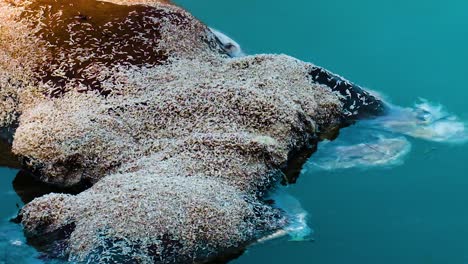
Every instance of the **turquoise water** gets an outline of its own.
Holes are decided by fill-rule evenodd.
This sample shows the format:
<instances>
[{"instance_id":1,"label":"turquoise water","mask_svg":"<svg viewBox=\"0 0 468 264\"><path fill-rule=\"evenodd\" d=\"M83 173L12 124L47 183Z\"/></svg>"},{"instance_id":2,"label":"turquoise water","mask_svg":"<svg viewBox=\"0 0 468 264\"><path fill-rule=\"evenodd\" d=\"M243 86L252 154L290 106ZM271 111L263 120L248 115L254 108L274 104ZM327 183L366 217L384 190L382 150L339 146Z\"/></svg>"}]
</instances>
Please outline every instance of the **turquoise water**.
<instances>
[{"instance_id":1,"label":"turquoise water","mask_svg":"<svg viewBox=\"0 0 468 264\"><path fill-rule=\"evenodd\" d=\"M14 190L12 184L13 180L17 173L17 170L6 168L0 168L0 200L1 204L0 217L0 264L12 264L41 263L37 258L38 254L35 250L27 245L20 226L11 222L10 220L15 217L18 212L18 208L22 206L22 202Z\"/></svg>"},{"instance_id":2,"label":"turquoise water","mask_svg":"<svg viewBox=\"0 0 468 264\"><path fill-rule=\"evenodd\" d=\"M383 93L393 104L410 107L421 97L440 103L463 120L468 120L467 98L468 88L463 78L468 76L468 50L468 2L464 1L375 1L354 0L304 1L242 0L235 1L179 0L178 2L207 24L224 32L240 43L247 53L285 53L306 61L313 62L364 86ZM297 185L288 186L287 191L301 202L303 209L309 213L308 225L314 230L313 241L292 242L281 239L254 246L233 263L268 263L365 264L383 263L462 264L468 261L468 145L439 143L389 132L385 135L403 137L411 146L411 151L399 157L397 163L386 166L365 166L328 170L319 167L316 163L327 157L328 151L334 151L332 143L319 145L319 150L305 166ZM25 246L19 227L9 222L22 202L12 189L12 182L17 171L0 167L0 263L33 263L37 253ZM339 142L352 145L367 137L372 138L374 132L367 127L355 126L342 131Z\"/></svg>"},{"instance_id":3,"label":"turquoise water","mask_svg":"<svg viewBox=\"0 0 468 264\"><path fill-rule=\"evenodd\" d=\"M371 1L365 0L293 1L239 0L234 2L180 0L176 1L212 27L222 31L240 43L246 53L285 53L306 61L313 62L364 86L383 93L393 104L410 107L421 97L443 105L462 120L468 120L467 98L468 86L464 79L468 74L468 12L468 2L462 0L434 1ZM288 192L297 198L309 215L309 226L314 229L313 242L289 242L284 240L272 241L252 247L234 263L312 263L321 264L366 263L457 264L468 263L468 160L468 145L440 143L405 136L412 150L394 166L322 170L313 164L314 159L324 158L326 147L321 147L306 166L296 185L288 186ZM363 128L351 127L343 131L340 138L350 139L361 136Z\"/></svg>"}]
</instances>

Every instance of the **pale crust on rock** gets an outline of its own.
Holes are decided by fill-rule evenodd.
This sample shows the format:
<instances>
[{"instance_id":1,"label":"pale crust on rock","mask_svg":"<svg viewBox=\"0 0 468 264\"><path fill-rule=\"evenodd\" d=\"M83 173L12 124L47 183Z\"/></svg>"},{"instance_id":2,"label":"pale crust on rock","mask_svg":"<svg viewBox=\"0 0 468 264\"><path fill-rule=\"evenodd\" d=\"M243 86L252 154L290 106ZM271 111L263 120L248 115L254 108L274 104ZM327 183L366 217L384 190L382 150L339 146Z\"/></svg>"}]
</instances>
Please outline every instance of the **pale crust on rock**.
<instances>
[{"instance_id":1,"label":"pale crust on rock","mask_svg":"<svg viewBox=\"0 0 468 264\"><path fill-rule=\"evenodd\" d=\"M170 0L103 0L105 1L117 4L124 5L141 5L139 4L147 5L166 4L172 4Z\"/></svg>"},{"instance_id":2,"label":"pale crust on rock","mask_svg":"<svg viewBox=\"0 0 468 264\"><path fill-rule=\"evenodd\" d=\"M26 233L30 238L43 237L66 228L72 229L61 244L61 256L77 262L111 262L112 257L124 256L130 260L139 259L144 262L175 263L212 258L229 249L242 247L285 226L287 221L280 211L261 201L261 196L282 178L281 168L287 163L289 154L312 143L320 132L339 123L342 106L338 96L328 87L314 83L309 79L312 65L284 55L259 55L230 59L208 28L182 9L163 1L38 0L29 2L0 0L0 127L18 124L13 143L13 150L45 182L61 186L92 183L93 187L76 196L53 194L39 198L24 207L21 213Z\"/></svg>"}]
</instances>

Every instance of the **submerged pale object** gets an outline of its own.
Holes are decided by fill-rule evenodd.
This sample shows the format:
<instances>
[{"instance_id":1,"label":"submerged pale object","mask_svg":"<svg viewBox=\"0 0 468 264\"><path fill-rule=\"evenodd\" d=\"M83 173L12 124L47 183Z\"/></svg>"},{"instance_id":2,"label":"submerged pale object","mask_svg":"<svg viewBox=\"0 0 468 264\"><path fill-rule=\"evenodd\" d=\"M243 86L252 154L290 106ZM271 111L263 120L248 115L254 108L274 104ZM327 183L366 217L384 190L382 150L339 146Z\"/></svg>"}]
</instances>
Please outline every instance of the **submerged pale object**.
<instances>
[{"instance_id":1,"label":"submerged pale object","mask_svg":"<svg viewBox=\"0 0 468 264\"><path fill-rule=\"evenodd\" d=\"M327 170L344 169L356 167L361 168L366 168L380 166L390 166L402 164L404 156L410 151L411 145L404 137L391 137L379 136L377 139L363 138L360 143L351 144L340 142L322 143L320 146L321 150L311 159L310 164L316 167ZM328 146L329 144L333 146Z\"/></svg>"},{"instance_id":2,"label":"submerged pale object","mask_svg":"<svg viewBox=\"0 0 468 264\"><path fill-rule=\"evenodd\" d=\"M406 108L390 105L387 114L371 120L364 121L363 125L375 128L431 141L453 143L462 143L468 141L468 131L466 125L456 116L447 112L443 106L430 103L426 100L421 99L421 102L415 104L413 108Z\"/></svg>"},{"instance_id":3,"label":"submerged pale object","mask_svg":"<svg viewBox=\"0 0 468 264\"><path fill-rule=\"evenodd\" d=\"M341 136L333 142L324 142L319 144L318 151L308 163L314 167L327 170L353 168L389 167L403 164L405 157L411 149L411 142L406 138L408 137L430 141L454 144L468 142L468 132L466 123L453 114L448 113L442 105L435 104L423 99L412 107L402 107L387 103L385 114L369 119L362 120L350 132L346 129L341 132Z\"/></svg>"}]
</instances>

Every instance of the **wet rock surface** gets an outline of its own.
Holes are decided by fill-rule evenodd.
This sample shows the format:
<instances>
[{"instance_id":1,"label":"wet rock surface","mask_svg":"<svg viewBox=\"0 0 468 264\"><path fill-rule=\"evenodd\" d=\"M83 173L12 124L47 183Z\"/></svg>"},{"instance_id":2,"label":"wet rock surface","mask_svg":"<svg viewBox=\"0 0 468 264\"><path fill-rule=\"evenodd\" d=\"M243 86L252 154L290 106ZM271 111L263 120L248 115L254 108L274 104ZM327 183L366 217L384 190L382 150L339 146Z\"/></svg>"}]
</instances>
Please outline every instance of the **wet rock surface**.
<instances>
[{"instance_id":1,"label":"wet rock surface","mask_svg":"<svg viewBox=\"0 0 468 264\"><path fill-rule=\"evenodd\" d=\"M212 31L185 11L164 1L130 1L60 0L0 1L0 127L16 127L11 147L26 168L34 173L36 180L58 187L90 186L88 190L74 194L48 194L31 201L27 191L23 198L29 203L21 210L19 217L31 244L51 256L77 262L96 262L191 263L216 259L225 254L236 254L258 239L284 228L288 223L287 214L263 201L262 197L288 174L293 180L301 162L291 162L292 158L310 155L318 139L336 135L337 128L348 124L348 120L380 113L384 106L376 99L358 87L334 75L332 79L314 73L318 67L284 55L262 55L231 58Z\"/></svg>"}]
</instances>

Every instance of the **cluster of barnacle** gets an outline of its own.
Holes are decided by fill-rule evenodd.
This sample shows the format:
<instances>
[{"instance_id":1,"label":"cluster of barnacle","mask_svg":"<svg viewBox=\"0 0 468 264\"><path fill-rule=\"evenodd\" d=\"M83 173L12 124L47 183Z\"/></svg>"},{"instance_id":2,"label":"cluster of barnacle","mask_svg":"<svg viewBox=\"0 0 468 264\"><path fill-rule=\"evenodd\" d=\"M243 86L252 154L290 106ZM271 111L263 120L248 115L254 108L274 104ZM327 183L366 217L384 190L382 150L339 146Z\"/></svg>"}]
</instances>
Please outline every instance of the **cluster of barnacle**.
<instances>
[{"instance_id":1,"label":"cluster of barnacle","mask_svg":"<svg viewBox=\"0 0 468 264\"><path fill-rule=\"evenodd\" d=\"M368 118L369 116L373 116L384 113L388 107L383 102L373 95L338 75L332 73L320 67L310 65L310 70L309 70L311 81L315 83L326 85L336 92L342 98L343 106L343 110L342 114L345 118L347 123L351 123L359 118Z\"/></svg>"},{"instance_id":2,"label":"cluster of barnacle","mask_svg":"<svg viewBox=\"0 0 468 264\"><path fill-rule=\"evenodd\" d=\"M87 0L75 1L70 0L54 1L45 0L20 3L22 12L18 15L22 22L28 23L30 28L35 28L34 35L36 39L40 39L47 50L43 54L45 62L37 64L38 80L49 85L48 95L52 97L59 97L72 90L82 92L94 91L106 96L113 92L113 89L107 89L101 84L106 81L113 81L113 75L108 73L116 66L127 66L152 67L165 63L170 56L196 54L198 49L205 49L212 46L215 41L207 37L206 28L189 14L178 7L166 4L161 4L157 6L135 5L121 5L113 3L94 0ZM206 41L200 42L204 37Z\"/></svg>"},{"instance_id":3,"label":"cluster of barnacle","mask_svg":"<svg viewBox=\"0 0 468 264\"><path fill-rule=\"evenodd\" d=\"M67 216L62 218L75 223L76 227L69 240L70 257L77 261L124 252L134 252L120 247L138 248L135 258L153 258L148 250L163 252L168 247L150 234L166 234L182 245L176 250L179 257L206 258L230 248L243 246L284 225L286 221L277 210L261 202L258 197L279 180L278 168L287 161L289 151L303 146L306 132L313 134L316 124L309 117L318 113L307 100L315 101L316 106L331 104L328 114L336 112L341 104L323 95L321 88L299 80L283 81L305 67L295 62L285 69L286 77L278 77L277 84L266 75L258 74L263 67L269 67L271 75L276 73L275 67L294 61L287 56L263 56L269 65L260 64L243 74L244 81L238 79L236 70L221 58L217 68L213 69L212 61L186 61L181 59L169 65L152 68L128 70L127 80L132 88L139 84L139 88L128 92L126 97L120 96L101 97L95 94L69 93L59 99L43 103L23 113L13 147L17 154L30 157L45 165L44 177L50 182L75 183L87 176L97 183L90 189L74 197L69 210L63 210ZM53 171L59 167L58 160L66 160L76 154L80 155L81 168L64 173L62 169ZM97 249L93 246L105 243L100 237L108 239L126 239L124 244L115 243L111 249L103 246ZM294 93L284 92L292 82L298 91L309 90L308 95L298 99ZM49 202L50 196L25 206L24 212ZM270 118L274 120L263 126L249 119ZM157 79L166 73L179 74L180 78ZM273 99L277 106L269 102L275 96L272 90L281 95ZM246 57L238 60L250 61L256 57ZM258 82L268 84L258 89ZM241 91L249 89L252 93L245 94ZM104 229L106 236L97 235ZM192 63L199 67L194 69Z\"/></svg>"},{"instance_id":4,"label":"cluster of barnacle","mask_svg":"<svg viewBox=\"0 0 468 264\"><path fill-rule=\"evenodd\" d=\"M279 180L279 170L287 161L289 153L304 146L318 130L337 121L342 106L335 94L327 88L311 83L307 77L309 65L284 55L262 55L231 59L215 47L212 33L183 10L166 4L158 5L156 0L147 6L119 6L109 3L112 12L136 11L132 15L150 14L145 23L155 23L160 38L156 44L169 55L165 63L156 65L141 64L138 56L130 65L111 60L106 67L79 69L96 75L101 85L111 92L105 95L92 89L79 90L72 79L67 85L74 88L51 98L44 98L21 106L18 126L13 144L13 151L38 172L43 181L63 186L92 182L92 188L77 195L53 194L36 199L21 210L22 222L28 235L33 238L71 226L75 229L64 238L66 246L62 253L74 261L103 262L116 258L128 258L145 262L175 263L206 259L246 245L285 226L287 221L282 212L263 202L261 196ZM25 68L35 72L56 52L60 69L84 49L57 41L52 53L50 47L40 53L46 60ZM39 43L50 41L51 34L64 25L43 23L49 32L35 35ZM76 8L86 10L86 6L101 3L94 0L76 1ZM128 24L132 19L122 22L136 35L145 33L145 26L135 28ZM100 51L106 58L116 56L115 50L106 48ZM39 78L35 81L54 90L58 86ZM94 30L118 31L118 27L101 27ZM30 101L31 93L25 98L21 92L17 101ZM83 13L78 18L83 23L92 18ZM50 3L68 5L70 0L50 1ZM96 52L104 47L95 47L88 41L91 51ZM76 31L67 28L59 37ZM0 14L0 21L9 19ZM66 78L76 79L74 75Z\"/></svg>"},{"instance_id":5,"label":"cluster of barnacle","mask_svg":"<svg viewBox=\"0 0 468 264\"><path fill-rule=\"evenodd\" d=\"M117 174L106 177L89 190L76 196L53 194L35 200L22 210L23 223L30 236L39 236L44 234L40 226L47 225L49 233L71 223L75 223L75 230L68 239L68 249L73 261L103 260L95 258L122 257L137 257L130 254L138 254L144 263L152 263L154 258L158 258L158 263L174 263L173 258L187 260L201 260L217 255L219 251L244 246L254 238L273 231L284 226L286 220L279 211L260 202L252 195L245 194L225 182L198 175L187 177L178 175L178 171L171 163L171 168L160 168L169 173L165 178L145 170L127 174ZM111 248L106 248L106 241L120 239L126 243L112 243ZM178 249L174 252L167 252L176 243ZM131 249L137 249L136 253L131 253Z\"/></svg>"},{"instance_id":6,"label":"cluster of barnacle","mask_svg":"<svg viewBox=\"0 0 468 264\"><path fill-rule=\"evenodd\" d=\"M19 10L0 0L0 14L6 19L0 19L0 115L0 127L10 126L16 123L19 112L20 105L28 105L33 101L38 100L36 92L41 88L33 83L32 77L34 74L30 69L39 62L41 58L37 55L41 48L35 45L31 45L30 33L34 31L22 23L15 20L20 14Z\"/></svg>"}]
</instances>

